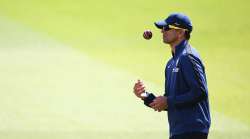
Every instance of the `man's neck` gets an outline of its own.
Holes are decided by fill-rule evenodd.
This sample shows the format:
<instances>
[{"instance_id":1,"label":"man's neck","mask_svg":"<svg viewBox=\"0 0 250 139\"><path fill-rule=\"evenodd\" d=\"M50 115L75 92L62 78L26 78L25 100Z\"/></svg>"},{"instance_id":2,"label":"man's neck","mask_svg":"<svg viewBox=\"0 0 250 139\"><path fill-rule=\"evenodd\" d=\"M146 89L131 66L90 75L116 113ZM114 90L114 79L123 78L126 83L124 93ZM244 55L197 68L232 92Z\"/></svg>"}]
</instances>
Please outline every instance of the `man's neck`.
<instances>
[{"instance_id":1,"label":"man's neck","mask_svg":"<svg viewBox=\"0 0 250 139\"><path fill-rule=\"evenodd\" d=\"M177 45L178 45L184 40L186 39L184 38L177 40L174 42L170 44L171 50L173 54L175 54L175 50Z\"/></svg>"}]
</instances>

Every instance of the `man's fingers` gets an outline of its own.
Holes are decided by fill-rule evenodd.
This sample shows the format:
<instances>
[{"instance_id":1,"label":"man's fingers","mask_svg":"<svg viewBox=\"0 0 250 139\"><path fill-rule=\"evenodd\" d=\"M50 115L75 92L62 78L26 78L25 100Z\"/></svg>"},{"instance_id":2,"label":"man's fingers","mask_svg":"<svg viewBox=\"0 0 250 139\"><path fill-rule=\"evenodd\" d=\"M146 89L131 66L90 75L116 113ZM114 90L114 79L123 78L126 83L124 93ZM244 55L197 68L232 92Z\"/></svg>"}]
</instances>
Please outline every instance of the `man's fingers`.
<instances>
[{"instance_id":1,"label":"man's fingers","mask_svg":"<svg viewBox=\"0 0 250 139\"><path fill-rule=\"evenodd\" d=\"M139 79L135 84L136 85L143 85L143 81L142 83Z\"/></svg>"},{"instance_id":2,"label":"man's fingers","mask_svg":"<svg viewBox=\"0 0 250 139\"><path fill-rule=\"evenodd\" d=\"M136 91L139 90L144 87L145 88L144 86L134 86L134 90Z\"/></svg>"},{"instance_id":3,"label":"man's fingers","mask_svg":"<svg viewBox=\"0 0 250 139\"><path fill-rule=\"evenodd\" d=\"M145 87L140 87L142 88L138 88L137 91L137 92L141 93L145 91Z\"/></svg>"},{"instance_id":4,"label":"man's fingers","mask_svg":"<svg viewBox=\"0 0 250 139\"><path fill-rule=\"evenodd\" d=\"M160 112L161 111L160 106L157 102L157 101L154 100L153 102L148 105L156 111Z\"/></svg>"},{"instance_id":5,"label":"man's fingers","mask_svg":"<svg viewBox=\"0 0 250 139\"><path fill-rule=\"evenodd\" d=\"M155 111L159 111L159 108L156 106L155 106L153 108Z\"/></svg>"},{"instance_id":6,"label":"man's fingers","mask_svg":"<svg viewBox=\"0 0 250 139\"><path fill-rule=\"evenodd\" d=\"M141 97L139 98L144 97L140 95L143 93L145 92L143 91L141 91L139 92L134 93L137 95L135 96Z\"/></svg>"},{"instance_id":7,"label":"man's fingers","mask_svg":"<svg viewBox=\"0 0 250 139\"><path fill-rule=\"evenodd\" d=\"M154 105L153 102L148 105L153 108Z\"/></svg>"},{"instance_id":8,"label":"man's fingers","mask_svg":"<svg viewBox=\"0 0 250 139\"><path fill-rule=\"evenodd\" d=\"M136 93L140 93L145 91L145 87L137 87L139 88L135 88L134 90Z\"/></svg>"},{"instance_id":9,"label":"man's fingers","mask_svg":"<svg viewBox=\"0 0 250 139\"><path fill-rule=\"evenodd\" d=\"M160 112L164 110L166 106L161 103L161 97L158 97L154 99L153 102L148 105L156 111Z\"/></svg>"},{"instance_id":10,"label":"man's fingers","mask_svg":"<svg viewBox=\"0 0 250 139\"><path fill-rule=\"evenodd\" d=\"M140 87L142 88L136 88L134 89L134 93L137 97L142 98L141 94L145 92L145 87Z\"/></svg>"},{"instance_id":11,"label":"man's fingers","mask_svg":"<svg viewBox=\"0 0 250 139\"><path fill-rule=\"evenodd\" d=\"M134 84L133 91L136 96L140 98L144 98L140 95L145 92L145 87L143 83L138 79L136 83Z\"/></svg>"},{"instance_id":12,"label":"man's fingers","mask_svg":"<svg viewBox=\"0 0 250 139\"><path fill-rule=\"evenodd\" d=\"M163 110L158 109L158 112L161 112Z\"/></svg>"},{"instance_id":13,"label":"man's fingers","mask_svg":"<svg viewBox=\"0 0 250 139\"><path fill-rule=\"evenodd\" d=\"M138 87L136 88L144 86L144 84L138 83L137 85L136 83L134 87Z\"/></svg>"},{"instance_id":14,"label":"man's fingers","mask_svg":"<svg viewBox=\"0 0 250 139\"><path fill-rule=\"evenodd\" d=\"M149 106L153 108L154 106L155 108L156 103L154 101L150 103Z\"/></svg>"},{"instance_id":15,"label":"man's fingers","mask_svg":"<svg viewBox=\"0 0 250 139\"><path fill-rule=\"evenodd\" d=\"M138 88L139 88L143 87L140 85L136 85L135 83L134 88L134 90Z\"/></svg>"}]
</instances>

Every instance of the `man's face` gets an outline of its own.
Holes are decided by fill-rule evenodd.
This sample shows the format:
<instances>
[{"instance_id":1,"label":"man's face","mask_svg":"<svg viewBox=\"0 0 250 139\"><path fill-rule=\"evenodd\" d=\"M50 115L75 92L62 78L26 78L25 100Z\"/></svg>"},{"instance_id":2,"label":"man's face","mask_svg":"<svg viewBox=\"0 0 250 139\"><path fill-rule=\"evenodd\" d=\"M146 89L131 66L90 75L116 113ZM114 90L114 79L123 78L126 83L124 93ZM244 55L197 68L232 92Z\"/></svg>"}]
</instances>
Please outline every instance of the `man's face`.
<instances>
[{"instance_id":1,"label":"man's face","mask_svg":"<svg viewBox=\"0 0 250 139\"><path fill-rule=\"evenodd\" d=\"M163 35L163 42L167 44L170 44L174 42L178 39L178 35L175 29L165 28L164 27L161 31Z\"/></svg>"}]
</instances>

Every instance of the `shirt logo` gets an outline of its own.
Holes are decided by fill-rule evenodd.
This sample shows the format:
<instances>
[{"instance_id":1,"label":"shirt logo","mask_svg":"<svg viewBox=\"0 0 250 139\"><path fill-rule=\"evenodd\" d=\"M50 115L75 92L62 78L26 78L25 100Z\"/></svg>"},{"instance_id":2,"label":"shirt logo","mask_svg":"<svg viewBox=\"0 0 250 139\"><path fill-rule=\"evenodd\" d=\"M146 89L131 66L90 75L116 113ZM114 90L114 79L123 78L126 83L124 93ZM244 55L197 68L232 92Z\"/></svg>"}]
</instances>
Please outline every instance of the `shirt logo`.
<instances>
[{"instance_id":1,"label":"shirt logo","mask_svg":"<svg viewBox=\"0 0 250 139\"><path fill-rule=\"evenodd\" d=\"M178 72L179 70L179 68L173 68L172 72Z\"/></svg>"}]
</instances>

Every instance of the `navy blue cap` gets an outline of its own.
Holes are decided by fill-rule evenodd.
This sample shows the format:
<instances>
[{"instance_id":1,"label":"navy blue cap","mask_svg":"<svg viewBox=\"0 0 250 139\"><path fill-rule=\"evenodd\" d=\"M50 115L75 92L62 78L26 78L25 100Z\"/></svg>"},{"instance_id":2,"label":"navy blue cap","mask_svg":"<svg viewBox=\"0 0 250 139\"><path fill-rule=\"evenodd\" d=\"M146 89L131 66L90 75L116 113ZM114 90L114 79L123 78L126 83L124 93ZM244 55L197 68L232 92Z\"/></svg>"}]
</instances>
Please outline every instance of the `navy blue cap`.
<instances>
[{"instance_id":1,"label":"navy blue cap","mask_svg":"<svg viewBox=\"0 0 250 139\"><path fill-rule=\"evenodd\" d=\"M154 23L157 28L162 29L164 27L168 27L170 25L180 28L188 30L190 33L193 29L193 27L191 21L188 16L184 15L186 14L178 13L173 13L171 14L164 20L159 21Z\"/></svg>"}]
</instances>

